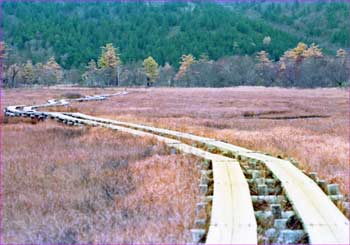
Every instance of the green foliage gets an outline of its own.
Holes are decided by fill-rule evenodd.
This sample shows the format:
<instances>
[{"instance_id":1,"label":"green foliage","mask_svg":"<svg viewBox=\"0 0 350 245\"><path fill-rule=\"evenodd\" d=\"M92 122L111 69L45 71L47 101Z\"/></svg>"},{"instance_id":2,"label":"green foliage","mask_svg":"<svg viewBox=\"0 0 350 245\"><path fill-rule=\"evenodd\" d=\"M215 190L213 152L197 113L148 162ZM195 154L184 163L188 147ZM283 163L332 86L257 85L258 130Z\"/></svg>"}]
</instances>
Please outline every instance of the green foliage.
<instances>
[{"instance_id":1,"label":"green foliage","mask_svg":"<svg viewBox=\"0 0 350 245\"><path fill-rule=\"evenodd\" d=\"M350 6L348 2L334 1L323 1L305 2L301 3L297 1L291 1L283 3L279 2L280 3L265 1L267 2L228 4L232 9L241 13L249 15L251 18L262 21L263 23L272 25L277 29L291 33L302 41L309 43L316 42L324 45L325 48L328 48L335 52L333 45L350 47L350 29L349 20Z\"/></svg>"},{"instance_id":2,"label":"green foliage","mask_svg":"<svg viewBox=\"0 0 350 245\"><path fill-rule=\"evenodd\" d=\"M2 24L5 41L17 49L24 61L30 59L33 63L44 62L51 56L55 56L59 64L66 69L74 67L83 69L91 59L98 60L100 47L108 42L118 47L121 54L121 59L126 63L142 60L151 55L163 66L166 62L178 68L178 58L185 53L191 53L197 57L204 53L214 60L234 54L246 54L251 55L262 49L264 36L270 36L272 40L268 51L273 59L277 59L286 50L296 45L298 40L288 33L277 30L261 21L252 20L219 4L205 3L190 4L186 3L147 4L143 3L116 3L100 2L96 3L60 2L2 2L3 19ZM234 41L239 47L233 50L232 46Z\"/></svg>"},{"instance_id":3,"label":"green foliage","mask_svg":"<svg viewBox=\"0 0 350 245\"><path fill-rule=\"evenodd\" d=\"M102 52L98 62L100 68L111 68L113 69L117 67L121 62L119 56L120 55L116 53L116 49L114 48L112 43L109 43L105 45L107 46L102 47Z\"/></svg>"},{"instance_id":4,"label":"green foliage","mask_svg":"<svg viewBox=\"0 0 350 245\"><path fill-rule=\"evenodd\" d=\"M34 73L34 68L32 63L29 59L25 65L24 64L23 71L23 76L22 74L25 83L30 84L32 84L33 83L35 74Z\"/></svg>"},{"instance_id":5,"label":"green foliage","mask_svg":"<svg viewBox=\"0 0 350 245\"><path fill-rule=\"evenodd\" d=\"M157 62L150 56L148 58L144 60L143 64L146 74L147 77L151 83L154 83L157 79L159 75L158 66Z\"/></svg>"},{"instance_id":6,"label":"green foliage","mask_svg":"<svg viewBox=\"0 0 350 245\"><path fill-rule=\"evenodd\" d=\"M2 1L2 29L5 43L0 42L3 71L3 84L11 88L22 84L55 84L59 82L79 82L88 86L120 86L139 85L157 81L156 86L213 86L217 87L243 85L288 86L308 87L323 86L342 86L349 83L345 71L349 70L350 61L346 51L350 46L350 26L347 22L350 10L349 4L338 2L298 3L287 3L255 2L234 4L198 3L145 3L141 1L129 2L91 2L87 3L69 2L16 2ZM318 43L319 47L310 43ZM178 62L180 56L182 61Z\"/></svg>"}]
</instances>

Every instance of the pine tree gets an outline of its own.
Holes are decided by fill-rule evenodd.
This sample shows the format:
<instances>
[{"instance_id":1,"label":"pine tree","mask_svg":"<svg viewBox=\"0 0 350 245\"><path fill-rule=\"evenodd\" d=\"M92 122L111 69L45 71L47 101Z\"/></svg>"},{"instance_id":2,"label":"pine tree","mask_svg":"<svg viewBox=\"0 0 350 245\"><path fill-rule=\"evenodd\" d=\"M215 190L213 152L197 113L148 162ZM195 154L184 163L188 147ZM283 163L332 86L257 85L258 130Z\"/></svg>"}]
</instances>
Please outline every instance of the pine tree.
<instances>
[{"instance_id":1,"label":"pine tree","mask_svg":"<svg viewBox=\"0 0 350 245\"><path fill-rule=\"evenodd\" d=\"M6 43L2 41L0 43L0 59L1 59L3 64L4 64L4 60L7 60L8 58L9 53L9 49Z\"/></svg>"},{"instance_id":2,"label":"pine tree","mask_svg":"<svg viewBox=\"0 0 350 245\"><path fill-rule=\"evenodd\" d=\"M117 52L116 48L114 48L112 43L109 43L105 45L107 46L102 47L102 50L101 55L98 61L98 64L100 68L110 68L115 69L121 62L119 55Z\"/></svg>"},{"instance_id":3,"label":"pine tree","mask_svg":"<svg viewBox=\"0 0 350 245\"><path fill-rule=\"evenodd\" d=\"M180 67L178 72L175 77L175 80L180 80L184 76L191 65L195 62L195 58L191 55L193 54L190 54L186 55L182 55L180 63Z\"/></svg>"},{"instance_id":4,"label":"pine tree","mask_svg":"<svg viewBox=\"0 0 350 245\"><path fill-rule=\"evenodd\" d=\"M306 54L304 53L307 51L308 47L305 43L300 42L294 49L286 51L283 57L283 58L288 59L292 59L296 62L300 62L304 59Z\"/></svg>"},{"instance_id":5,"label":"pine tree","mask_svg":"<svg viewBox=\"0 0 350 245\"><path fill-rule=\"evenodd\" d=\"M110 78L109 86L110 85L114 85L118 86L119 82L120 67L121 61L118 53L116 48L114 48L112 43L109 43L105 45L107 46L102 47L102 50L101 55L98 61L98 63L99 67L103 69L107 73Z\"/></svg>"},{"instance_id":6,"label":"pine tree","mask_svg":"<svg viewBox=\"0 0 350 245\"><path fill-rule=\"evenodd\" d=\"M320 46L314 44L313 42L310 47L304 52L304 57L307 58L322 58L323 56L322 49L318 47Z\"/></svg>"},{"instance_id":7,"label":"pine tree","mask_svg":"<svg viewBox=\"0 0 350 245\"><path fill-rule=\"evenodd\" d=\"M198 62L200 63L204 63L209 62L209 57L206 53L202 53L199 58Z\"/></svg>"},{"instance_id":8,"label":"pine tree","mask_svg":"<svg viewBox=\"0 0 350 245\"><path fill-rule=\"evenodd\" d=\"M54 57L51 57L43 67L43 71L47 74L44 74L48 77L50 77L54 80L49 79L47 82L46 80L47 84L48 84L61 82L63 78L63 72L61 67L56 61Z\"/></svg>"},{"instance_id":9,"label":"pine tree","mask_svg":"<svg viewBox=\"0 0 350 245\"><path fill-rule=\"evenodd\" d=\"M266 65L271 64L271 60L269 58L269 54L265 51L261 51L257 53L257 57L258 61L264 65Z\"/></svg>"},{"instance_id":10,"label":"pine tree","mask_svg":"<svg viewBox=\"0 0 350 245\"><path fill-rule=\"evenodd\" d=\"M336 54L337 59L336 61L339 65L342 71L337 73L341 74L344 70L346 75L343 77L348 77L348 71L346 67L347 67L347 58L346 60L347 52L345 50L340 48L340 49L337 50L337 56ZM340 80L337 82L339 87L342 87L344 82L345 81Z\"/></svg>"},{"instance_id":11,"label":"pine tree","mask_svg":"<svg viewBox=\"0 0 350 245\"><path fill-rule=\"evenodd\" d=\"M286 51L284 55L280 58L284 64L284 61L290 59L294 61L294 68L295 80L296 82L300 82L300 78L301 74L300 75L301 65L304 60L304 59L313 58L321 58L323 57L322 50L316 45L314 43L309 47L304 43L300 42L294 49Z\"/></svg>"},{"instance_id":12,"label":"pine tree","mask_svg":"<svg viewBox=\"0 0 350 245\"><path fill-rule=\"evenodd\" d=\"M16 78L18 74L20 71L20 66L15 63L15 64L10 65L10 66L7 71L7 73L9 80L9 86L16 87L17 85Z\"/></svg>"},{"instance_id":13,"label":"pine tree","mask_svg":"<svg viewBox=\"0 0 350 245\"><path fill-rule=\"evenodd\" d=\"M260 79L259 85L266 84L270 84L271 80L271 74L270 74L272 62L269 58L269 53L263 50L257 53L257 58L259 62L259 63L257 66L257 68L258 74L261 80Z\"/></svg>"},{"instance_id":14,"label":"pine tree","mask_svg":"<svg viewBox=\"0 0 350 245\"><path fill-rule=\"evenodd\" d=\"M159 75L158 64L150 55L148 58L143 61L143 65L146 73L147 79L147 86L149 86L154 83L157 79Z\"/></svg>"},{"instance_id":15,"label":"pine tree","mask_svg":"<svg viewBox=\"0 0 350 245\"><path fill-rule=\"evenodd\" d=\"M32 84L34 80L35 75L34 70L34 68L31 60L28 60L24 66L23 69L23 76L25 83L30 84Z\"/></svg>"},{"instance_id":16,"label":"pine tree","mask_svg":"<svg viewBox=\"0 0 350 245\"><path fill-rule=\"evenodd\" d=\"M2 68L2 79L3 79L2 83L5 85L11 86L10 76L10 72L9 68L10 66L8 61L9 55L9 49L6 43L4 42L0 42L0 56Z\"/></svg>"},{"instance_id":17,"label":"pine tree","mask_svg":"<svg viewBox=\"0 0 350 245\"><path fill-rule=\"evenodd\" d=\"M87 71L93 71L97 70L97 65L95 61L95 60L92 59L92 61L91 59L86 67Z\"/></svg>"},{"instance_id":18,"label":"pine tree","mask_svg":"<svg viewBox=\"0 0 350 245\"><path fill-rule=\"evenodd\" d=\"M95 61L96 60L90 60L87 66L86 65L86 70L82 75L82 79L85 83L86 85L91 86L95 86L98 85L94 83L96 83L96 79L95 79L97 74L96 73L98 70L97 65ZM100 83L99 85L101 85Z\"/></svg>"},{"instance_id":19,"label":"pine tree","mask_svg":"<svg viewBox=\"0 0 350 245\"><path fill-rule=\"evenodd\" d=\"M175 73L173 68L167 61L164 66L161 70L161 75L163 75L162 77L162 81L166 81L166 84L170 86L173 86L172 82L173 82L174 73Z\"/></svg>"}]
</instances>

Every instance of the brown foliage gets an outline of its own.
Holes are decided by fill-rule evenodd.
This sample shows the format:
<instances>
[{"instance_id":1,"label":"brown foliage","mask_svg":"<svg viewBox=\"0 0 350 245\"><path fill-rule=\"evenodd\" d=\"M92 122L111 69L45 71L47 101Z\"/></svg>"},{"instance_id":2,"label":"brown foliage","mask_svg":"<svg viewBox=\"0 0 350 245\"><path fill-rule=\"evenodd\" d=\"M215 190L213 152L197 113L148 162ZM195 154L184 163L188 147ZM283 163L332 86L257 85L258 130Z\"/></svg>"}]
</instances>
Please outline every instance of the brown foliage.
<instances>
[{"instance_id":1,"label":"brown foliage","mask_svg":"<svg viewBox=\"0 0 350 245\"><path fill-rule=\"evenodd\" d=\"M216 138L255 150L266 152L277 156L292 157L298 160L306 170L317 171L321 177L330 181L339 180L342 190L348 194L350 182L348 177L349 167L349 98L346 90L336 89L292 89L253 87L239 87L235 88L205 89L192 88L180 89L163 88L141 89L128 89L131 93L126 96L113 97L105 101L101 101L73 104L74 108L81 112L108 118L140 123L178 130ZM58 94L62 94L63 89L45 89L40 90L28 89L5 90L3 100L5 105L26 103L53 98ZM83 94L113 93L113 90L91 89L77 88L73 91Z\"/></svg>"},{"instance_id":2,"label":"brown foliage","mask_svg":"<svg viewBox=\"0 0 350 245\"><path fill-rule=\"evenodd\" d=\"M116 97L106 101L93 104L84 103L78 104L78 110L85 113L103 117L158 126L215 138L255 150L269 153L277 156L292 157L299 161L305 170L318 172L319 176L330 181L339 180L342 190L349 195L349 103L349 98L346 90L338 89L292 89L253 87L240 87L236 88L209 89L199 88L174 89L168 88L152 89L145 92L141 89L137 89L138 93L131 93L124 97Z\"/></svg>"},{"instance_id":3,"label":"brown foliage","mask_svg":"<svg viewBox=\"0 0 350 245\"><path fill-rule=\"evenodd\" d=\"M195 204L197 200L199 175L196 165L196 159L188 156L170 155L165 145L153 139L141 138L105 129L91 128L75 128L58 125L53 122L34 124L2 124L3 136L3 175L2 188L3 192L2 233L3 243L69 243L185 243L190 241L189 229L193 226Z\"/></svg>"}]
</instances>

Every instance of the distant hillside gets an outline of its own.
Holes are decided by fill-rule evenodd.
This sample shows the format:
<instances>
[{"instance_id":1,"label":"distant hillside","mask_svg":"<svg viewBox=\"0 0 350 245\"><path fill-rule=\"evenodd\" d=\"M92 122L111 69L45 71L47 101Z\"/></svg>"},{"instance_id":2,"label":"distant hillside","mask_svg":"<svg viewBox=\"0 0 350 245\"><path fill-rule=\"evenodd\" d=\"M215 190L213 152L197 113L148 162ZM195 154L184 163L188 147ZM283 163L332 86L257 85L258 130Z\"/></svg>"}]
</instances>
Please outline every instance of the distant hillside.
<instances>
[{"instance_id":1,"label":"distant hillside","mask_svg":"<svg viewBox=\"0 0 350 245\"><path fill-rule=\"evenodd\" d=\"M320 43L325 50L332 51L339 47L348 47L349 29L346 25L348 5L335 3L303 4L235 4L227 5L203 3L202 4L184 3L151 4L143 3L60 3L7 2L2 4L2 23L4 39L16 52L18 62L23 62L30 58L34 63L46 61L52 54L64 68L83 68L90 59L97 59L101 51L100 47L107 43L111 42L119 49L123 63L142 60L151 54L161 64L168 62L177 67L180 55L191 53L197 57L205 53L212 59L239 54L246 54L251 55L263 49L268 51L273 59L277 59L286 50L295 46L299 41ZM263 38L270 35L271 41L270 45L263 44Z\"/></svg>"},{"instance_id":2,"label":"distant hillside","mask_svg":"<svg viewBox=\"0 0 350 245\"><path fill-rule=\"evenodd\" d=\"M300 39L308 40L308 42L314 42L330 50L334 50L340 47L350 47L350 6L349 2L337 2L335 1L331 3L320 2L306 3L299 2L281 3L268 2L262 3L241 3L227 5L232 8L234 12L238 12L252 19L262 21L266 24L268 24L277 29L287 32Z\"/></svg>"}]
</instances>

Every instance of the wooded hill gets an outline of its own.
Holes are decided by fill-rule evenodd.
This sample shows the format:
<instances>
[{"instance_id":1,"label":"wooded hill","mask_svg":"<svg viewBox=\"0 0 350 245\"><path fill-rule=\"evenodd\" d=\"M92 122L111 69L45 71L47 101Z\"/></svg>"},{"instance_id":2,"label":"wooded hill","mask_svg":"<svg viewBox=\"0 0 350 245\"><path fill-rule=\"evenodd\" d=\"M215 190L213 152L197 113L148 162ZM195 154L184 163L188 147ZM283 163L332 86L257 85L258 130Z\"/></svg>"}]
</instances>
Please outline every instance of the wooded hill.
<instances>
[{"instance_id":1,"label":"wooded hill","mask_svg":"<svg viewBox=\"0 0 350 245\"><path fill-rule=\"evenodd\" d=\"M294 3L252 2L247 3L205 2L198 3L188 2L173 3L167 2L138 2L2 2L2 15L3 41L0 46L3 70L3 86L10 87L40 85L51 85L59 83L79 83L85 86L136 86L141 85L172 86L194 86L221 87L243 85L283 86L290 87L323 87L348 86L350 77L347 72L350 68L349 43L350 28L348 24L349 14L349 3L335 2Z\"/></svg>"},{"instance_id":2,"label":"wooded hill","mask_svg":"<svg viewBox=\"0 0 350 245\"><path fill-rule=\"evenodd\" d=\"M142 60L151 55L161 66L168 62L177 68L181 55L190 53L197 57L204 53L211 59L216 60L223 56L240 55L251 55L263 49L270 53L271 57L276 60L288 49L296 46L299 40L309 44L313 42L321 45L325 52L334 53L337 48L349 47L348 43L350 33L347 18L349 11L349 5L345 3L296 3L292 4L270 3L259 4L255 3L224 4L206 3L168 3L162 4L102 2L96 3L66 3L4 2L2 6L2 22L4 41L17 51L16 62L24 62L29 59L34 63L47 61L51 56L55 56L58 63L66 69L75 68L84 68L91 59L96 59L100 53L100 47L107 43L111 43L118 48L121 55L121 60L125 63ZM265 36L271 37L271 42L267 47L262 43Z\"/></svg>"}]
</instances>

